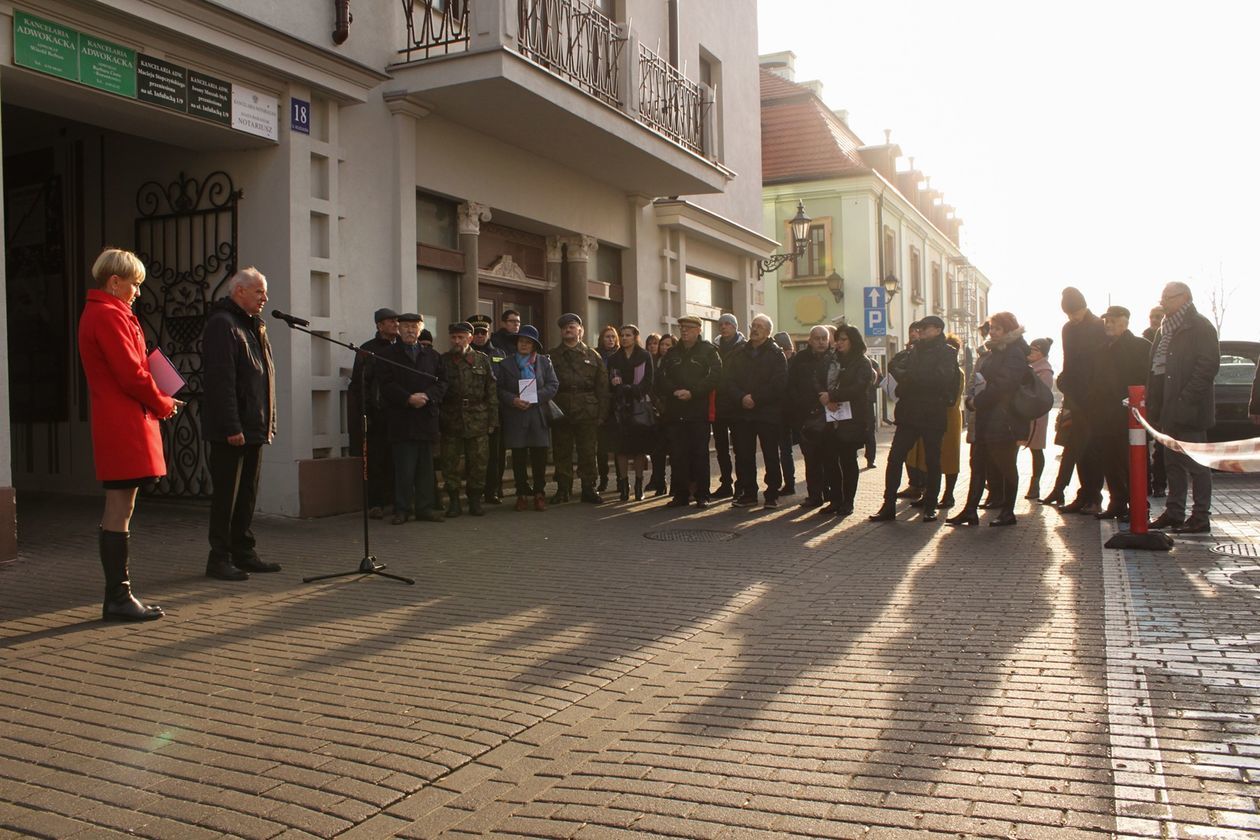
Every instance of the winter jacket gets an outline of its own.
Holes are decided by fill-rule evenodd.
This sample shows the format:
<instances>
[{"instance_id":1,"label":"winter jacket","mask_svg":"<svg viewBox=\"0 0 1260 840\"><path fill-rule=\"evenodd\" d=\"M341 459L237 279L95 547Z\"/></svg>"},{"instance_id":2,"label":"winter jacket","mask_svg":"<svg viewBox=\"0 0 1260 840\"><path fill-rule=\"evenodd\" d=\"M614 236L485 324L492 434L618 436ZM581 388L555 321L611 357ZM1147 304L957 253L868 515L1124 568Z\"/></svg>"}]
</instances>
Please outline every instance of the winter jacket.
<instances>
[{"instance_id":1,"label":"winter jacket","mask_svg":"<svg viewBox=\"0 0 1260 840\"><path fill-rule=\"evenodd\" d=\"M1067 321L1062 329L1063 366L1057 381L1058 387L1072 408L1092 418L1092 414L1089 410L1090 382L1099 353L1107 342L1105 328L1100 318L1087 310L1083 319L1078 322Z\"/></svg>"},{"instance_id":2,"label":"winter jacket","mask_svg":"<svg viewBox=\"0 0 1260 840\"><path fill-rule=\"evenodd\" d=\"M839 441L851 443L865 442L868 431L874 423L873 407L868 398L868 392L875 377L875 371L869 359L859 353L845 356L829 351L823 368L825 372L825 382L822 390L826 390L831 401L838 403L849 403L852 419L832 422L828 424L831 432Z\"/></svg>"},{"instance_id":3,"label":"winter jacket","mask_svg":"<svg viewBox=\"0 0 1260 840\"><path fill-rule=\"evenodd\" d=\"M722 363L724 369L731 354L746 344L747 340L743 333L737 331L736 335L728 340L720 337L713 342ZM716 418L722 420L731 420L738 414L738 401L734 401L719 387L715 400Z\"/></svg>"},{"instance_id":4,"label":"winter jacket","mask_svg":"<svg viewBox=\"0 0 1260 840\"><path fill-rule=\"evenodd\" d=\"M1215 425L1215 404L1214 381L1221 362L1216 330L1210 321L1196 311L1188 315L1181 328L1173 334L1169 348L1165 375L1148 374L1147 395L1148 414L1152 424L1165 431L1205 431ZM1162 326L1152 346L1151 359L1152 364L1165 330Z\"/></svg>"},{"instance_id":5,"label":"winter jacket","mask_svg":"<svg viewBox=\"0 0 1260 840\"><path fill-rule=\"evenodd\" d=\"M976 432L976 442L1026 441L1029 431L1029 422L1016 418L1009 404L1030 371L1028 360L1029 346L1023 338L1023 327L1004 335L1001 339L987 342L991 352L983 367L984 387L974 397Z\"/></svg>"},{"instance_id":6,"label":"winter jacket","mask_svg":"<svg viewBox=\"0 0 1260 840\"><path fill-rule=\"evenodd\" d=\"M722 375L718 399L732 406L726 419L731 422L748 421L781 423L783 415L783 398L786 386L787 362L782 349L774 341L767 339L758 348L749 341L739 345L723 360ZM754 404L751 409L742 405L744 396L751 396Z\"/></svg>"},{"instance_id":7,"label":"winter jacket","mask_svg":"<svg viewBox=\"0 0 1260 840\"><path fill-rule=\"evenodd\" d=\"M654 367L651 356L642 347L636 347L628 358L623 350L618 350L606 359L609 374L612 408L611 414L620 420L625 412L631 409L634 402L639 398L653 393L654 377ZM612 385L612 379L615 372L619 378L621 385Z\"/></svg>"},{"instance_id":8,"label":"winter jacket","mask_svg":"<svg viewBox=\"0 0 1260 840\"><path fill-rule=\"evenodd\" d=\"M674 345L660 362L656 385L657 393L663 406L663 416L667 421L678 420L710 421L710 397L721 381L722 361L715 346L704 339L698 339L695 345L688 349L681 341ZM675 390L689 390L691 399L683 401L674 396Z\"/></svg>"},{"instance_id":9,"label":"winter jacket","mask_svg":"<svg viewBox=\"0 0 1260 840\"><path fill-rule=\"evenodd\" d=\"M273 440L277 427L273 361L265 325L260 317L247 315L231 298L222 298L214 303L205 324L202 339L205 395L202 404L201 419L203 438L211 442L223 442L237 434L244 434L246 445L270 444Z\"/></svg>"},{"instance_id":10,"label":"winter jacket","mask_svg":"<svg viewBox=\"0 0 1260 840\"><path fill-rule=\"evenodd\" d=\"M787 387L785 394L786 409L785 414L790 425L794 428L800 428L809 417L822 415L823 409L819 401L819 393L825 389L826 368L829 352L817 353L807 347L788 360Z\"/></svg>"},{"instance_id":11,"label":"winter jacket","mask_svg":"<svg viewBox=\"0 0 1260 840\"><path fill-rule=\"evenodd\" d=\"M462 438L489 436L499 425L498 391L495 381L493 367L488 356L470 347L464 355L449 351L441 356L446 387L440 411L440 428L442 436Z\"/></svg>"},{"instance_id":12,"label":"winter jacket","mask_svg":"<svg viewBox=\"0 0 1260 840\"><path fill-rule=\"evenodd\" d=\"M1122 403L1128 396L1128 386L1133 385L1145 385L1150 365L1151 343L1127 330L1122 335L1108 341L1097 357L1090 392L1090 405L1099 433L1105 435L1124 435L1128 427L1128 410Z\"/></svg>"},{"instance_id":13,"label":"winter jacket","mask_svg":"<svg viewBox=\"0 0 1260 840\"><path fill-rule=\"evenodd\" d=\"M945 430L947 423L947 411L957 398L959 386L957 351L946 343L943 335L927 339L919 339L912 347L897 354L889 363L889 372L897 384L894 420L896 424L932 430Z\"/></svg>"},{"instance_id":14,"label":"winter jacket","mask_svg":"<svg viewBox=\"0 0 1260 840\"><path fill-rule=\"evenodd\" d=\"M559 383L550 359L541 353L534 354L534 369L537 382L538 402L523 410L517 408L513 402L520 394L519 382L522 378L517 356L515 352L505 358L496 371L504 445L506 449L533 447L548 447L551 443L546 404L554 399L559 389Z\"/></svg>"},{"instance_id":15,"label":"winter jacket","mask_svg":"<svg viewBox=\"0 0 1260 840\"><path fill-rule=\"evenodd\" d=\"M439 439L440 406L446 391L446 381L440 355L430 347L419 345L414 362L407 351L408 346L400 340L382 354L382 359L397 363L380 365L381 390L387 409L389 440L393 443L416 440L434 442ZM424 393L429 397L424 406L419 408L410 405L408 401L412 393Z\"/></svg>"},{"instance_id":16,"label":"winter jacket","mask_svg":"<svg viewBox=\"0 0 1260 840\"><path fill-rule=\"evenodd\" d=\"M150 374L141 327L131 308L121 300L99 289L88 290L78 334L79 351L90 395L93 448L97 479L103 481L164 476L166 468L158 419L170 417L175 407L173 399L160 391Z\"/></svg>"},{"instance_id":17,"label":"winter jacket","mask_svg":"<svg viewBox=\"0 0 1260 840\"><path fill-rule=\"evenodd\" d=\"M562 342L550 351L550 359L560 385L555 401L565 414L565 419L561 422L580 424L590 423L601 424L606 419L609 408L609 384L605 365L600 354L592 348L580 342L570 348Z\"/></svg>"}]
</instances>

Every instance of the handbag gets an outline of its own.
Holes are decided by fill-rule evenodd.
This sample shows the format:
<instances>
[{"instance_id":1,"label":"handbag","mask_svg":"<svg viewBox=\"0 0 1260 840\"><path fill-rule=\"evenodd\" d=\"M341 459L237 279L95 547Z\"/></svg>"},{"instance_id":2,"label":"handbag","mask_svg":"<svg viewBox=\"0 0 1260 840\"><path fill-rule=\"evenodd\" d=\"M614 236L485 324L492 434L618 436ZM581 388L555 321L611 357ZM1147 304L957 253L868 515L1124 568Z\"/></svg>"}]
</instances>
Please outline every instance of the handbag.
<instances>
[{"instance_id":1,"label":"handbag","mask_svg":"<svg viewBox=\"0 0 1260 840\"><path fill-rule=\"evenodd\" d=\"M1049 412L1053 405L1053 394L1047 384L1029 366L1025 372L1023 380L1011 399L1010 410L1017 420L1030 423Z\"/></svg>"},{"instance_id":2,"label":"handbag","mask_svg":"<svg viewBox=\"0 0 1260 840\"><path fill-rule=\"evenodd\" d=\"M630 409L626 417L629 426L642 430L650 430L655 428L658 422L656 409L649 396L644 395L635 399L631 404Z\"/></svg>"},{"instance_id":3,"label":"handbag","mask_svg":"<svg viewBox=\"0 0 1260 840\"><path fill-rule=\"evenodd\" d=\"M566 416L562 409L553 401L548 400L545 404L548 418L551 422L556 422L564 420Z\"/></svg>"}]
</instances>

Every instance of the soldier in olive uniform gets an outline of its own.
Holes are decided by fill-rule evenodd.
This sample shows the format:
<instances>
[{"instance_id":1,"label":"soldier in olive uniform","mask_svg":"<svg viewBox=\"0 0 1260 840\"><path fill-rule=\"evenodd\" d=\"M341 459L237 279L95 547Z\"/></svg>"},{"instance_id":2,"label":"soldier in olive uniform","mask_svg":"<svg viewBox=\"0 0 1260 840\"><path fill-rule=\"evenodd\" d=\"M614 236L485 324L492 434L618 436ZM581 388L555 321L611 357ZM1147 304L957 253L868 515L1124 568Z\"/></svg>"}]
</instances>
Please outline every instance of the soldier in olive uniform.
<instances>
[{"instance_id":1,"label":"soldier in olive uniform","mask_svg":"<svg viewBox=\"0 0 1260 840\"><path fill-rule=\"evenodd\" d=\"M562 336L562 342L550 351L550 358L561 387L554 401L564 413L564 418L552 425L552 439L554 468L558 489L550 501L554 504L569 501L573 476L573 448L577 449L579 475L581 480L581 501L598 505L603 502L595 487L596 473L597 429L606 417L609 407L609 381L604 363L598 352L581 342L582 321L578 315L567 312L556 321Z\"/></svg>"},{"instance_id":2,"label":"soldier in olive uniform","mask_svg":"<svg viewBox=\"0 0 1260 840\"><path fill-rule=\"evenodd\" d=\"M462 513L459 494L461 478L465 479L469 514L475 516L484 516L482 502L489 450L489 434L498 427L499 417L497 388L490 358L471 347L473 328L467 321L449 325L449 333L451 349L441 357L443 370L448 387L442 402L440 416L442 470L449 499L446 515L454 518ZM460 472L461 457L464 463L464 473Z\"/></svg>"},{"instance_id":3,"label":"soldier in olive uniform","mask_svg":"<svg viewBox=\"0 0 1260 840\"><path fill-rule=\"evenodd\" d=\"M490 434L484 494L485 502L491 504L502 504L502 479L505 466L505 452L501 427L496 427ZM477 351L487 355L497 376L498 366L508 355L508 351L498 346L490 337L490 331L493 321L488 315L474 314L466 320L473 328L472 347Z\"/></svg>"}]
</instances>

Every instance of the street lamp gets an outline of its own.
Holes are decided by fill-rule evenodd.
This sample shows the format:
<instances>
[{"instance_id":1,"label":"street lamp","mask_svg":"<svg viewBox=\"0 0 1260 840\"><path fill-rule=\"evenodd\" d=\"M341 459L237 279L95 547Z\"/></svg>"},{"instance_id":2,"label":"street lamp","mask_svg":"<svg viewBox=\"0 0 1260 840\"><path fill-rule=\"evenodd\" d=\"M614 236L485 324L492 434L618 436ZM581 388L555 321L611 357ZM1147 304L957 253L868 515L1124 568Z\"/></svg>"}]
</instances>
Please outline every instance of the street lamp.
<instances>
[{"instance_id":1,"label":"street lamp","mask_svg":"<svg viewBox=\"0 0 1260 840\"><path fill-rule=\"evenodd\" d=\"M899 292L900 286L900 282L894 274L890 273L885 276L881 282L889 301Z\"/></svg>"},{"instance_id":2,"label":"street lamp","mask_svg":"<svg viewBox=\"0 0 1260 840\"><path fill-rule=\"evenodd\" d=\"M758 269L759 277L776 270L788 261L794 262L804 253L809 241L811 218L806 215L802 200L798 200L797 214L790 220L790 231L792 239L792 250L788 253L774 255L758 262Z\"/></svg>"}]
</instances>

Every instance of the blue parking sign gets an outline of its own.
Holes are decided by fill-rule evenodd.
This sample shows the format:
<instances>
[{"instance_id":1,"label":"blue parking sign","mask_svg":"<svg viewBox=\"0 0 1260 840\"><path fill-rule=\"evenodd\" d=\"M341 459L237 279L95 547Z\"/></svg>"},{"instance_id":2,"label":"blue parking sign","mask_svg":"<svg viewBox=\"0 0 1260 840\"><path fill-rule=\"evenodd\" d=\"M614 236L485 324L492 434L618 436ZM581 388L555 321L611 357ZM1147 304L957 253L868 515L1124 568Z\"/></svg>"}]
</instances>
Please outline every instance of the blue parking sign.
<instances>
[{"instance_id":1,"label":"blue parking sign","mask_svg":"<svg viewBox=\"0 0 1260 840\"><path fill-rule=\"evenodd\" d=\"M865 309L864 334L867 336L885 336L887 323L886 315L883 309Z\"/></svg>"}]
</instances>

